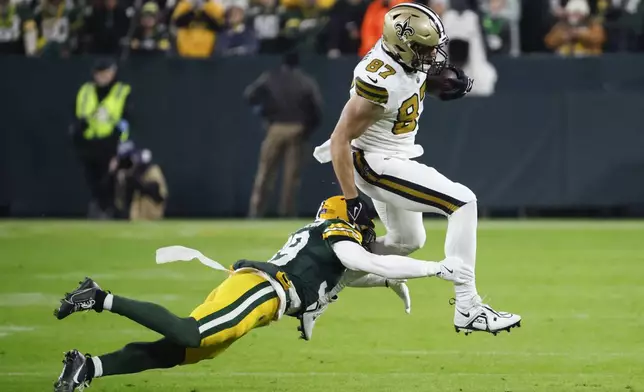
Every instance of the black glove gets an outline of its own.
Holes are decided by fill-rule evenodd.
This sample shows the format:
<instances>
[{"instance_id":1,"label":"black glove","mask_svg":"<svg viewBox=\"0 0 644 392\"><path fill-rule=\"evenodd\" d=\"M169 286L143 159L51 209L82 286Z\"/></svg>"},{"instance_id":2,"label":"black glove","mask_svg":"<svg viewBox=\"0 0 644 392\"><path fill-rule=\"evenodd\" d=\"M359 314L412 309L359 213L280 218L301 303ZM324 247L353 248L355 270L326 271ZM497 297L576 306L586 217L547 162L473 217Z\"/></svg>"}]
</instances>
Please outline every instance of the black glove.
<instances>
[{"instance_id":1,"label":"black glove","mask_svg":"<svg viewBox=\"0 0 644 392\"><path fill-rule=\"evenodd\" d=\"M364 227L374 227L373 219L376 215L372 208L359 196L352 199L346 199L347 209L347 213L351 223L358 225L361 229Z\"/></svg>"},{"instance_id":2,"label":"black glove","mask_svg":"<svg viewBox=\"0 0 644 392\"><path fill-rule=\"evenodd\" d=\"M458 79L449 79L452 89L446 91L440 92L439 98L444 101L447 101L461 98L471 91L473 83L473 80L466 75L463 70L456 67L452 65L447 65L446 69L453 71L456 75Z\"/></svg>"},{"instance_id":3,"label":"black glove","mask_svg":"<svg viewBox=\"0 0 644 392\"><path fill-rule=\"evenodd\" d=\"M362 228L361 232L362 236L362 245L366 250L371 252L371 245L375 242L377 237L376 234L374 227L365 227L367 228Z\"/></svg>"}]
</instances>

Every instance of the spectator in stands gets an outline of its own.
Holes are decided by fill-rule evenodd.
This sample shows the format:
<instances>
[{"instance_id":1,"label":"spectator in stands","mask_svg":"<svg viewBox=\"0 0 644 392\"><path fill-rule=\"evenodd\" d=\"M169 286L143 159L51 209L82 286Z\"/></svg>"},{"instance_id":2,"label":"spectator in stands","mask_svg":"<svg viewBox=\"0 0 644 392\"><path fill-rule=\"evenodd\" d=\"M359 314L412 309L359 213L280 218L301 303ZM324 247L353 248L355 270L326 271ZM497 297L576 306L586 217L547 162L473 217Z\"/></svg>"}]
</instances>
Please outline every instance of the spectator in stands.
<instances>
[{"instance_id":1,"label":"spectator in stands","mask_svg":"<svg viewBox=\"0 0 644 392\"><path fill-rule=\"evenodd\" d=\"M159 9L157 16L157 24L165 27L168 31L168 27L171 23L171 17L174 10L179 0L120 0L128 3L129 11L133 11L137 8L142 8L142 6L149 2L152 2L158 5ZM87 0L73 0L76 1L89 1Z\"/></svg>"},{"instance_id":2,"label":"spectator in stands","mask_svg":"<svg viewBox=\"0 0 644 392\"><path fill-rule=\"evenodd\" d=\"M166 203L168 196L168 191L166 181L160 166L152 161L152 153L147 149L138 150L132 144L126 143L119 148L118 158L114 162L111 169L115 185L115 206L119 217L134 220L158 220L164 217Z\"/></svg>"},{"instance_id":3,"label":"spectator in stands","mask_svg":"<svg viewBox=\"0 0 644 392\"><path fill-rule=\"evenodd\" d=\"M597 18L591 16L590 12L590 8L586 0L571 0L566 4L565 11L565 18L555 24L545 38L546 46L552 50L563 56L577 57L601 54L605 36L604 28Z\"/></svg>"},{"instance_id":4,"label":"spectator in stands","mask_svg":"<svg viewBox=\"0 0 644 392\"><path fill-rule=\"evenodd\" d=\"M258 48L258 42L254 30L245 24L245 12L241 7L234 5L226 10L227 18L225 31L221 33L218 39L218 45L217 50L222 56L245 55L251 55L256 53Z\"/></svg>"},{"instance_id":5,"label":"spectator in stands","mask_svg":"<svg viewBox=\"0 0 644 392\"><path fill-rule=\"evenodd\" d=\"M113 216L113 183L109 174L110 162L117 156L117 148L120 142L125 142L129 137L129 122L131 118L130 95L131 87L127 84L121 82L116 78L117 68L116 63L111 60L98 60L93 69L93 80L82 85L77 95L73 122L70 127L73 143L84 170L86 179L92 198L88 215L92 218L107 219Z\"/></svg>"},{"instance_id":6,"label":"spectator in stands","mask_svg":"<svg viewBox=\"0 0 644 392\"><path fill-rule=\"evenodd\" d=\"M606 50L611 52L620 51L637 51L643 49L640 40L644 31L644 1L638 0L616 0L610 2L603 11L604 15L604 25L608 41L606 44Z\"/></svg>"},{"instance_id":7,"label":"spectator in stands","mask_svg":"<svg viewBox=\"0 0 644 392\"><path fill-rule=\"evenodd\" d=\"M282 30L283 37L288 43L289 50L297 45L299 48L316 49L322 48L321 51L326 50L326 31L323 29L327 22L326 14L328 10L332 5L332 0L282 0L281 4L284 8L283 16L285 21Z\"/></svg>"},{"instance_id":8,"label":"spectator in stands","mask_svg":"<svg viewBox=\"0 0 644 392\"><path fill-rule=\"evenodd\" d=\"M549 0L550 11L557 20L561 19L565 19L566 13L565 8L569 0ZM590 14L594 15L598 15L603 14L604 9L609 5L607 4L616 1L621 2L621 0L589 0L588 3L590 10Z\"/></svg>"},{"instance_id":9,"label":"spectator in stands","mask_svg":"<svg viewBox=\"0 0 644 392\"><path fill-rule=\"evenodd\" d=\"M37 38L36 26L30 9L26 6L13 4L10 0L0 0L0 54L25 54L29 56L35 55L37 46L36 42Z\"/></svg>"},{"instance_id":10,"label":"spectator in stands","mask_svg":"<svg viewBox=\"0 0 644 392\"><path fill-rule=\"evenodd\" d=\"M360 47L360 30L368 3L364 0L338 0L330 11L329 28L328 57L335 58L345 54L357 54Z\"/></svg>"},{"instance_id":11,"label":"spectator in stands","mask_svg":"<svg viewBox=\"0 0 644 392\"><path fill-rule=\"evenodd\" d=\"M259 53L268 54L282 53L287 50L289 42L280 34L285 21L285 9L277 4L277 0L259 0L257 4L253 5L249 10L247 14L251 25L259 42Z\"/></svg>"},{"instance_id":12,"label":"spectator in stands","mask_svg":"<svg viewBox=\"0 0 644 392\"><path fill-rule=\"evenodd\" d=\"M249 2L253 2L255 1L243 0L219 0L219 2L225 10L227 10L231 7L238 7L245 11L247 10L249 6Z\"/></svg>"},{"instance_id":13,"label":"spectator in stands","mask_svg":"<svg viewBox=\"0 0 644 392\"><path fill-rule=\"evenodd\" d=\"M475 81L469 96L488 96L493 94L497 79L497 73L495 68L487 59L486 49L478 15L470 9L470 3L465 0L451 0L450 7L442 15L443 24L450 38L449 46L450 62L463 69L465 73ZM444 3L446 0L434 0L439 1Z\"/></svg>"},{"instance_id":14,"label":"spectator in stands","mask_svg":"<svg viewBox=\"0 0 644 392\"><path fill-rule=\"evenodd\" d=\"M131 53L135 55L167 55L171 48L168 32L165 26L159 23L160 12L158 4L150 1L144 4L142 8L139 24L136 28L130 41L130 45Z\"/></svg>"},{"instance_id":15,"label":"spectator in stands","mask_svg":"<svg viewBox=\"0 0 644 392\"><path fill-rule=\"evenodd\" d=\"M380 38L382 34L384 19L385 14L394 6L406 1L404 0L374 0L368 7L364 16L361 28L361 44L359 52L359 56L364 56L375 44Z\"/></svg>"},{"instance_id":16,"label":"spectator in stands","mask_svg":"<svg viewBox=\"0 0 644 392\"><path fill-rule=\"evenodd\" d=\"M117 0L98 0L96 6L90 8L90 13L85 22L85 43L90 53L109 55L119 53L124 40L128 32L130 24L130 18L126 11L126 7L120 6Z\"/></svg>"},{"instance_id":17,"label":"spectator in stands","mask_svg":"<svg viewBox=\"0 0 644 392\"><path fill-rule=\"evenodd\" d=\"M276 69L263 74L246 89L245 96L252 105L260 108L267 125L267 134L262 144L258 167L250 203L249 216L255 218L262 216L275 181L280 160L284 160L283 184L279 208L279 216L294 216L296 209L296 193L299 186L303 144L321 120L321 100L318 86L315 80L299 69L299 58L296 53L290 53L285 56L283 65Z\"/></svg>"},{"instance_id":18,"label":"spectator in stands","mask_svg":"<svg viewBox=\"0 0 644 392\"><path fill-rule=\"evenodd\" d=\"M519 0L486 0L481 4L482 14L482 23L488 47L492 53L497 53L518 55L520 51L519 28L519 21L521 14L521 8Z\"/></svg>"},{"instance_id":19,"label":"spectator in stands","mask_svg":"<svg viewBox=\"0 0 644 392\"><path fill-rule=\"evenodd\" d=\"M183 57L206 58L212 56L215 46L217 32L220 31L223 24L224 14L224 10L222 6L213 0L181 0L178 4L172 16L172 20L177 28L177 40L176 44L178 54Z\"/></svg>"},{"instance_id":20,"label":"spectator in stands","mask_svg":"<svg viewBox=\"0 0 644 392\"><path fill-rule=\"evenodd\" d=\"M75 49L77 38L77 34L81 28L82 22L81 16L78 9L71 4L63 0L45 0L35 9L35 19L40 35L38 42L38 51L41 56L67 57Z\"/></svg>"}]
</instances>

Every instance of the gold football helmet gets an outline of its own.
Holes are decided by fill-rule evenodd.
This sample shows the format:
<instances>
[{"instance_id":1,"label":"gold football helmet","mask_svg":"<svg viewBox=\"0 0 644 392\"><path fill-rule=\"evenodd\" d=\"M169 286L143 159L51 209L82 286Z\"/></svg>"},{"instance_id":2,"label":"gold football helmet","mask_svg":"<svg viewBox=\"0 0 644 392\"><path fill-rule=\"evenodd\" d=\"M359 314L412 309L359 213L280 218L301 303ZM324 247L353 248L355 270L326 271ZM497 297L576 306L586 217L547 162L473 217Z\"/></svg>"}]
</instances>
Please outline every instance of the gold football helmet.
<instances>
[{"instance_id":1,"label":"gold football helmet","mask_svg":"<svg viewBox=\"0 0 644 392\"><path fill-rule=\"evenodd\" d=\"M316 215L316 220L341 219L349 223L349 219L347 211L347 204L345 198L342 196L333 196L323 201Z\"/></svg>"},{"instance_id":2,"label":"gold football helmet","mask_svg":"<svg viewBox=\"0 0 644 392\"><path fill-rule=\"evenodd\" d=\"M415 3L402 3L389 10L385 16L382 39L385 50L391 54L397 61L412 69L433 74L439 74L447 62L447 54L446 50L448 39L442 22L439 16L427 6Z\"/></svg>"},{"instance_id":3,"label":"gold football helmet","mask_svg":"<svg viewBox=\"0 0 644 392\"><path fill-rule=\"evenodd\" d=\"M323 201L316 215L316 220L341 219L348 223L351 222L348 215L346 199L342 196L333 196ZM372 219L368 226L361 226L357 227L360 231L362 235L362 245L368 249L369 245L376 240L375 224L374 224Z\"/></svg>"}]
</instances>

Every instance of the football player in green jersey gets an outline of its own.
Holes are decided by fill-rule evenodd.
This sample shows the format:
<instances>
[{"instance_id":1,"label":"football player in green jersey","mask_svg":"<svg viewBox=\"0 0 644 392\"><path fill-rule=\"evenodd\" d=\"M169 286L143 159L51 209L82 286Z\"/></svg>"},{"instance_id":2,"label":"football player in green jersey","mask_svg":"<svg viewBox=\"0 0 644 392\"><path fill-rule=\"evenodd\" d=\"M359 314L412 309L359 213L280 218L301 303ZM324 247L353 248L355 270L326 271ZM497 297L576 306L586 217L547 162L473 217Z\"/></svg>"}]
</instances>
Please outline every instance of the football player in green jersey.
<instances>
[{"instance_id":1,"label":"football player in green jersey","mask_svg":"<svg viewBox=\"0 0 644 392\"><path fill-rule=\"evenodd\" d=\"M449 258L439 262L422 261L403 256L373 254L364 249L375 237L373 224L360 228L348 223L346 203L343 197L337 196L323 201L315 221L292 234L284 246L267 262L240 260L234 264L229 277L210 293L202 304L196 307L188 317L178 317L159 305L126 298L103 291L91 278L86 278L79 287L65 296L55 314L59 320L82 310L109 311L123 316L165 336L154 342L142 342L130 343L118 351L98 356L83 355L76 349L66 352L63 371L54 385L54 391L61 392L83 390L94 378L190 364L214 357L226 350L230 345L253 329L267 325L285 315L300 318L303 338L309 339L315 319L342 287L354 285L361 286L385 286L388 279L404 279L436 276L457 283L471 282L474 275L472 269L458 258ZM218 269L226 269L192 249L175 246L157 250L157 263L196 258Z\"/></svg>"}]
</instances>

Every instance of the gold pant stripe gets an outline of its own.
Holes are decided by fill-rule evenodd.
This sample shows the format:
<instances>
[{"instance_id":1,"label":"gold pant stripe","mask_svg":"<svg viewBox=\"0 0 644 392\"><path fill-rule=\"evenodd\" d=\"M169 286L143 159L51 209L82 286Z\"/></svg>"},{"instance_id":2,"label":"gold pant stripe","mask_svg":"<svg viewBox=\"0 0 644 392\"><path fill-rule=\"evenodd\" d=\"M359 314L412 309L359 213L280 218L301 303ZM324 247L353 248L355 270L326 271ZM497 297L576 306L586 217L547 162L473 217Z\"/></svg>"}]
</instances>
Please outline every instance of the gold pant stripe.
<instances>
[{"instance_id":1,"label":"gold pant stripe","mask_svg":"<svg viewBox=\"0 0 644 392\"><path fill-rule=\"evenodd\" d=\"M253 287L247 291L233 302L227 306L211 314L206 316L198 321L200 326L199 330L200 334L209 329L208 325L214 320L218 319L230 313L235 310L240 308L249 298L257 294L258 292L263 291L262 295L265 294L267 289L272 289L272 287L268 281L263 281Z\"/></svg>"},{"instance_id":2,"label":"gold pant stripe","mask_svg":"<svg viewBox=\"0 0 644 392\"><path fill-rule=\"evenodd\" d=\"M274 320L279 310L280 301L276 293L272 292L261 295L246 306L227 322L219 324L203 332L200 348L187 348L184 364L195 363L205 359L213 358L224 351L237 340L255 328L266 326ZM236 309L243 307L238 300L257 286L262 285L262 290L267 290L263 284L268 283L265 278L250 272L240 272L232 275L211 292L204 302L193 311L190 316L197 320L201 327L207 323L206 319L213 320L212 315L226 308L230 309L219 318L232 314ZM230 308L234 302L240 303L239 307Z\"/></svg>"},{"instance_id":3,"label":"gold pant stripe","mask_svg":"<svg viewBox=\"0 0 644 392\"><path fill-rule=\"evenodd\" d=\"M199 329L202 339L206 338L221 331L235 326L256 308L270 299L279 297L272 286L259 291L244 301L241 305L230 312L212 320L207 323L202 325Z\"/></svg>"},{"instance_id":4,"label":"gold pant stripe","mask_svg":"<svg viewBox=\"0 0 644 392\"><path fill-rule=\"evenodd\" d=\"M392 188L401 192L415 197L421 199L438 204L452 212L456 211L459 207L442 199L408 187L395 182L395 180L381 179L380 182L384 186Z\"/></svg>"},{"instance_id":5,"label":"gold pant stripe","mask_svg":"<svg viewBox=\"0 0 644 392\"><path fill-rule=\"evenodd\" d=\"M356 151L354 154L354 165L359 174L366 182L411 200L434 207L444 212L449 215L457 210L465 204L464 202L443 194L410 182L406 180L387 175L378 175L371 169L365 159L362 151Z\"/></svg>"}]
</instances>

